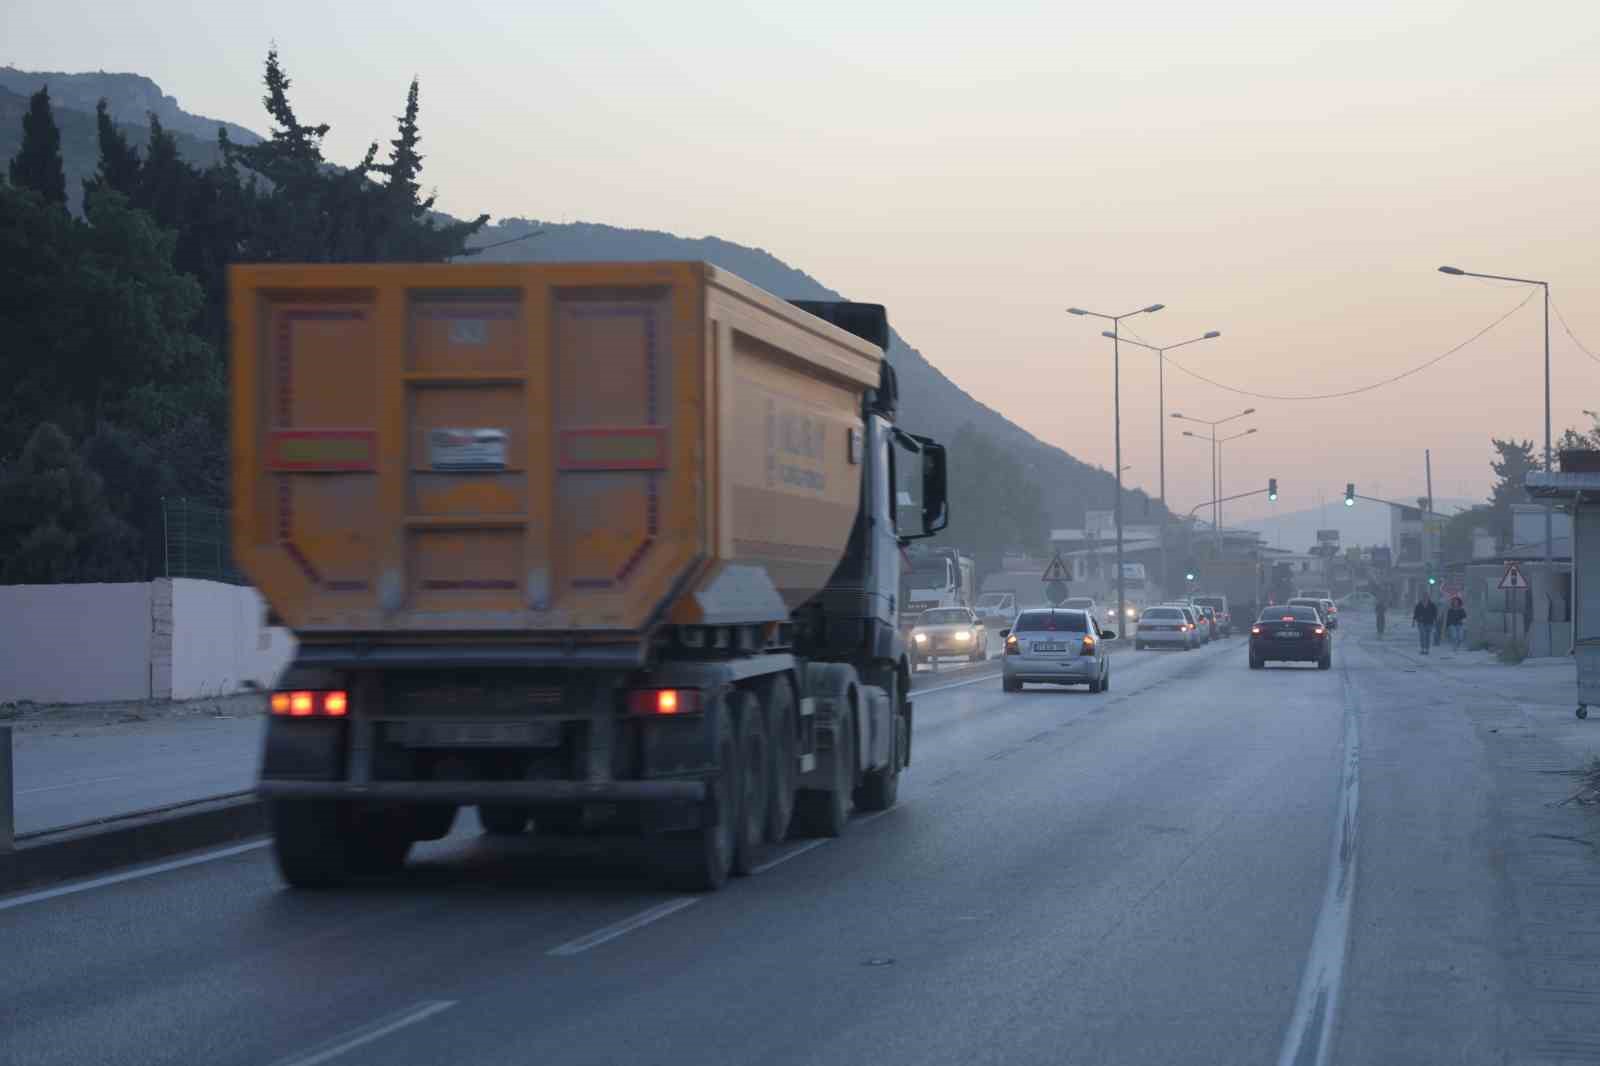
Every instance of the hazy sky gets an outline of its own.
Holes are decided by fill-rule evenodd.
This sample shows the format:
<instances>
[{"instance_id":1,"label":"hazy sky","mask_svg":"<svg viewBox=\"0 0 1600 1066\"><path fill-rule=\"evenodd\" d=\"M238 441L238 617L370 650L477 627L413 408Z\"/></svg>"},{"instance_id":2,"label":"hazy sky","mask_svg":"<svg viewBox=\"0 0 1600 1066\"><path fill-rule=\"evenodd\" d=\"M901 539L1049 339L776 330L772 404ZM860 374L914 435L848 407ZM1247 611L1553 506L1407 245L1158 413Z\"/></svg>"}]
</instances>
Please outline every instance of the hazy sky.
<instances>
[{"instance_id":1,"label":"hazy sky","mask_svg":"<svg viewBox=\"0 0 1600 1066\"><path fill-rule=\"evenodd\" d=\"M1575 334L1600 357L1600 3L1396 0L1318 5L1271 2L880 4L816 0L806 3L310 3L288 0L262 5L6 0L0 7L0 62L28 69L136 71L151 76L186 109L265 130L259 75L268 42L278 43L301 119L330 122L329 157L350 163L371 139L389 137L410 76L421 77L426 174L446 210L655 228L761 246L852 297L885 302L899 330L959 385L1043 438L1106 468L1112 466L1111 351L1098 322L1064 314L1068 305L1118 312L1161 301L1168 309L1127 326L1159 344L1220 328L1225 336L1173 354L1209 378L1268 394L1323 393L1375 381L1446 351L1516 304L1523 288L1442 276L1437 265L1547 279ZM1253 404L1258 434L1224 449L1227 492L1279 477L1288 510L1339 497L1347 480L1367 494L1409 499L1423 491L1423 448L1432 448L1436 496L1480 496L1489 486L1490 434L1542 438L1541 322L1537 298L1483 339L1424 373L1358 398L1308 402L1253 400L1168 372L1167 409L1214 419ZM1157 473L1155 356L1123 350L1124 461L1131 481L1155 492ZM1552 316L1555 433L1600 405L1600 364L1582 353ZM1179 512L1208 496L1209 448L1169 432L1168 497ZM1268 511L1254 500L1231 510L1240 518Z\"/></svg>"}]
</instances>

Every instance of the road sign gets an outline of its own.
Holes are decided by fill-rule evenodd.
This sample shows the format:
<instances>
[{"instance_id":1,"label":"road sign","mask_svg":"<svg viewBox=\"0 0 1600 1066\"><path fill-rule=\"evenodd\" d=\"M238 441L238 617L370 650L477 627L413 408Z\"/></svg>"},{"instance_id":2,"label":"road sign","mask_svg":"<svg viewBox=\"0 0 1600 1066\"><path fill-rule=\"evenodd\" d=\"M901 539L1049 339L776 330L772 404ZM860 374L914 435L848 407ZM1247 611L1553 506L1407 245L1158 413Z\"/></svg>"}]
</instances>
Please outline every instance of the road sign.
<instances>
[{"instance_id":1,"label":"road sign","mask_svg":"<svg viewBox=\"0 0 1600 1066\"><path fill-rule=\"evenodd\" d=\"M1067 599L1070 591L1068 585L1062 581L1049 581L1045 587L1045 593L1052 606L1058 606Z\"/></svg>"},{"instance_id":2,"label":"road sign","mask_svg":"<svg viewBox=\"0 0 1600 1066\"><path fill-rule=\"evenodd\" d=\"M1042 576L1041 580L1046 583L1055 582L1067 582L1070 578L1070 572L1057 550Z\"/></svg>"},{"instance_id":3,"label":"road sign","mask_svg":"<svg viewBox=\"0 0 1600 1066\"><path fill-rule=\"evenodd\" d=\"M1497 589L1504 590L1524 590L1530 587L1528 581L1522 573L1519 565L1515 562L1507 562L1502 576L1497 585Z\"/></svg>"}]
</instances>

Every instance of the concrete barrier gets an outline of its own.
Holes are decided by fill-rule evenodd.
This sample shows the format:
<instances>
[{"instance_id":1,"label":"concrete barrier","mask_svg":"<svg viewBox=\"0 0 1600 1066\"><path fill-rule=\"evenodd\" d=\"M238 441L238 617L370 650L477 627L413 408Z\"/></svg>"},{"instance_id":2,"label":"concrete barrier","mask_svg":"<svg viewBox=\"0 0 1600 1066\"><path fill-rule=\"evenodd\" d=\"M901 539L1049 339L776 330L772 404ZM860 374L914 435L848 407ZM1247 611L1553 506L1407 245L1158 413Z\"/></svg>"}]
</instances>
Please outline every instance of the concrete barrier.
<instances>
[{"instance_id":1,"label":"concrete barrier","mask_svg":"<svg viewBox=\"0 0 1600 1066\"><path fill-rule=\"evenodd\" d=\"M11 851L0 850L0 894L99 874L116 869L151 862L186 852L261 836L268 831L263 803L252 793L240 793L24 836Z\"/></svg>"}]
</instances>

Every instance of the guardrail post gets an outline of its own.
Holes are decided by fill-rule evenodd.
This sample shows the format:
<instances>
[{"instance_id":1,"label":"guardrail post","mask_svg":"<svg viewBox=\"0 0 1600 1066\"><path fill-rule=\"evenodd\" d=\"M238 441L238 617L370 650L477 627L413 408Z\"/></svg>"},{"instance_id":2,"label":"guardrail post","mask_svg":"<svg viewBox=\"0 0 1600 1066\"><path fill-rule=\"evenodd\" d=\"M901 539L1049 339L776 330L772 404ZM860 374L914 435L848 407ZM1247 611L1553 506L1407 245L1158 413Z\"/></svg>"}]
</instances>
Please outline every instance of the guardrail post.
<instances>
[{"instance_id":1,"label":"guardrail post","mask_svg":"<svg viewBox=\"0 0 1600 1066\"><path fill-rule=\"evenodd\" d=\"M14 809L13 805L14 785L12 755L12 734L10 726L0 726L0 853L14 851Z\"/></svg>"}]
</instances>

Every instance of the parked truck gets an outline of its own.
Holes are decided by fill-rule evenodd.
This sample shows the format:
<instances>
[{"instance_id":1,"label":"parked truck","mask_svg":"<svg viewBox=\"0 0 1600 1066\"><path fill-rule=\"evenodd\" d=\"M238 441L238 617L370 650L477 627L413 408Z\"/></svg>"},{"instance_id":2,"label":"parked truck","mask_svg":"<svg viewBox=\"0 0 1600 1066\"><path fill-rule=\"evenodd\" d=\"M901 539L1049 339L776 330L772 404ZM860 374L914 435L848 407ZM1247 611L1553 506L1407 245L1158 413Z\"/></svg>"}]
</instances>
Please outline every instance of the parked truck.
<instances>
[{"instance_id":1,"label":"parked truck","mask_svg":"<svg viewBox=\"0 0 1600 1066\"><path fill-rule=\"evenodd\" d=\"M786 303L724 271L699 263L241 266L231 269L234 537L236 557L300 644L272 700L259 779L282 876L293 886L323 886L400 867L413 842L444 837L461 806L473 805L488 833L619 833L645 838L658 868L677 886L707 890L751 869L760 848L791 834L838 835L851 809L892 807L912 750L911 673L896 614L902 548L946 525L945 456L940 444L899 430L885 311L875 304Z\"/></svg>"}]
</instances>

